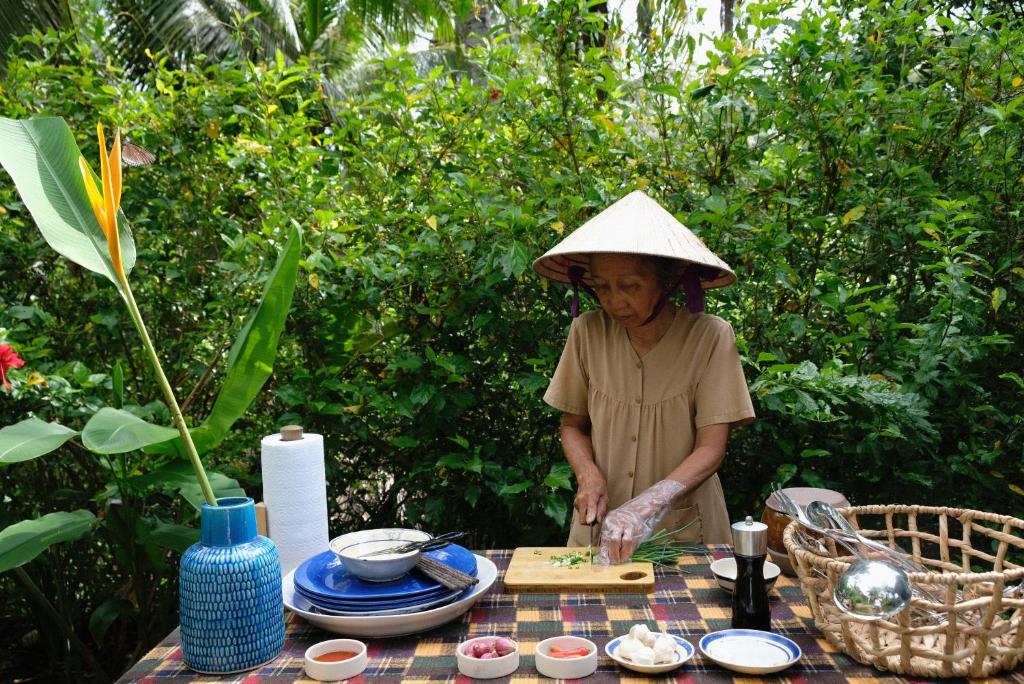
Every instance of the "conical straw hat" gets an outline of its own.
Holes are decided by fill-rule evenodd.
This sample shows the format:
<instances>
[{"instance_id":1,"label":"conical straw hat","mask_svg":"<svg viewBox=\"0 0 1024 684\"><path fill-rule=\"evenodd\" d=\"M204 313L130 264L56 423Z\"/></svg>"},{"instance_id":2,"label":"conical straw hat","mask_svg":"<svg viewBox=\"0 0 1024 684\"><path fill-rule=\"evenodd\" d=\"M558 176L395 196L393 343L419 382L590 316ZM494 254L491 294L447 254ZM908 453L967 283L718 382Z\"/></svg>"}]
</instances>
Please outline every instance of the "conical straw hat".
<instances>
[{"instance_id":1,"label":"conical straw hat","mask_svg":"<svg viewBox=\"0 0 1024 684\"><path fill-rule=\"evenodd\" d=\"M736 275L726 263L705 246L699 238L654 200L638 189L627 195L579 227L532 264L534 270L543 277L570 284L569 268L577 264L586 270L581 279L590 286L589 263L593 253L619 253L668 257L704 267L700 271L702 288L708 289L728 286L736 282Z\"/></svg>"}]
</instances>

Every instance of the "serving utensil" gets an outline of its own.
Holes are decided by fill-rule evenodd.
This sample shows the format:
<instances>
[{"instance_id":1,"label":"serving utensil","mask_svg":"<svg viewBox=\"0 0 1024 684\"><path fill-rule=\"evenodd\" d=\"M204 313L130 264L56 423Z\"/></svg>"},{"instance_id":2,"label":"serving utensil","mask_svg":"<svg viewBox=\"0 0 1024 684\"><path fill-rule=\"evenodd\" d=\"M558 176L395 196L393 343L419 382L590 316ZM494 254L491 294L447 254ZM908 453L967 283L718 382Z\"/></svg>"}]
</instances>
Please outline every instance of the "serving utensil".
<instances>
[{"instance_id":1,"label":"serving utensil","mask_svg":"<svg viewBox=\"0 0 1024 684\"><path fill-rule=\"evenodd\" d=\"M407 542L393 547L378 550L358 557L363 559L386 554L400 554L415 551L425 552L442 548L465 535L465 532L449 532L424 541Z\"/></svg>"},{"instance_id":2,"label":"serving utensil","mask_svg":"<svg viewBox=\"0 0 1024 684\"><path fill-rule=\"evenodd\" d=\"M889 560L908 572L930 572L927 568L905 552L861 535L835 507L823 501L814 501L806 506L806 514L810 521L827 530L834 530L842 532L849 536L856 543L884 555Z\"/></svg>"},{"instance_id":3,"label":"serving utensil","mask_svg":"<svg viewBox=\"0 0 1024 684\"><path fill-rule=\"evenodd\" d=\"M839 576L833 595L834 601L837 607L848 614L864 621L872 621L890 618L904 610L910 602L913 592L908 576L903 570L890 562L876 559L861 557Z\"/></svg>"},{"instance_id":4,"label":"serving utensil","mask_svg":"<svg viewBox=\"0 0 1024 684\"><path fill-rule=\"evenodd\" d=\"M908 572L918 572L925 573L931 570L904 551L865 537L859 533L841 513L833 505L820 501L814 501L808 505L806 511L809 518L823 527L831 526L853 535L862 544L885 555L891 560ZM931 591L916 585L914 590L937 604L942 602L942 597ZM1012 598L1024 588L1024 583L1004 587L1002 594L1007 598ZM977 616L962 615L960 618L977 625ZM942 619L945 614L929 613L934 617ZM958 592L958 601L963 597Z\"/></svg>"},{"instance_id":5,"label":"serving utensil","mask_svg":"<svg viewBox=\"0 0 1024 684\"><path fill-rule=\"evenodd\" d=\"M843 545L858 559L839 577L833 597L838 608L852 616L865 621L872 621L890 618L905 609L910 602L913 592L909 579L905 571L893 563L885 560L866 558L859 548L857 535L830 527L823 527L813 520L780 489L776 489L776 496L787 514L797 520L808 529L833 539Z\"/></svg>"}]
</instances>

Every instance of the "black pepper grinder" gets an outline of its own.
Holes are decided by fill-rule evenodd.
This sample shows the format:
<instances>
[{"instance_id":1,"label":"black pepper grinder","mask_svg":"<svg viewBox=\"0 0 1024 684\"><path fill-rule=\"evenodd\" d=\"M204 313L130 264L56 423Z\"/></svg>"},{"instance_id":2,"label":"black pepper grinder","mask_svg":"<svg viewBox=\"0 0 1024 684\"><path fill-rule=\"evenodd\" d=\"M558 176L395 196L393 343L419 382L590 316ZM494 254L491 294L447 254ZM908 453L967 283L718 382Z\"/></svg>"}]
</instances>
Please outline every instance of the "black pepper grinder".
<instances>
[{"instance_id":1,"label":"black pepper grinder","mask_svg":"<svg viewBox=\"0 0 1024 684\"><path fill-rule=\"evenodd\" d=\"M754 521L750 515L745 520L732 525L733 542L737 573L732 604L732 627L739 629L753 629L770 631L770 609L767 586L764 577L764 567L767 551L767 526L763 523Z\"/></svg>"}]
</instances>

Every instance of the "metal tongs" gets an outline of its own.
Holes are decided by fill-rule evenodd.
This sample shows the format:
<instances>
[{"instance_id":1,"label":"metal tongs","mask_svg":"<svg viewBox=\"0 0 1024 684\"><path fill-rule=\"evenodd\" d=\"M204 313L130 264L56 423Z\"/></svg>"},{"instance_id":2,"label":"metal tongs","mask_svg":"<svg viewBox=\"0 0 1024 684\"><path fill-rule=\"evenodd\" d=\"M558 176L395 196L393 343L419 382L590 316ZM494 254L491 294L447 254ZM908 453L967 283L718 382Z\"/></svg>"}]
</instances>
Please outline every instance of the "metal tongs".
<instances>
[{"instance_id":1,"label":"metal tongs","mask_svg":"<svg viewBox=\"0 0 1024 684\"><path fill-rule=\"evenodd\" d=\"M434 550L442 548L465 535L465 532L449 532L427 540L403 543L399 545L365 554L359 557L363 559L379 555L406 553L417 550L422 552Z\"/></svg>"},{"instance_id":2,"label":"metal tongs","mask_svg":"<svg viewBox=\"0 0 1024 684\"><path fill-rule=\"evenodd\" d=\"M784 514L800 523L803 527L837 541L856 555L855 545L861 545L893 562L908 572L928 572L930 571L905 552L861 535L840 515L819 515L812 521L808 514L776 485L773 485L773 492L783 509ZM842 523L837 519L842 517ZM835 512L833 508L829 513Z\"/></svg>"}]
</instances>

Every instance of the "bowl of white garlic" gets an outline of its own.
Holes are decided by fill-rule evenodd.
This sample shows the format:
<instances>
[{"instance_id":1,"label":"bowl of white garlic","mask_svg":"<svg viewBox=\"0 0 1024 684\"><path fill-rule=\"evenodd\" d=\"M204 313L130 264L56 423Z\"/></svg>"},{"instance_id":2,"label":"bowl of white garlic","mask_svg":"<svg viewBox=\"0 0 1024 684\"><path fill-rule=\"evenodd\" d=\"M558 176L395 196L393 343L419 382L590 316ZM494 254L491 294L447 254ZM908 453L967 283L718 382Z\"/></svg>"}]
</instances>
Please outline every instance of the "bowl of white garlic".
<instances>
[{"instance_id":1,"label":"bowl of white garlic","mask_svg":"<svg viewBox=\"0 0 1024 684\"><path fill-rule=\"evenodd\" d=\"M605 647L606 654L622 666L638 672L650 674L662 673L679 667L693 656L695 651L693 645L681 637L659 632L653 632L645 624L636 624L630 628L629 633L609 641Z\"/></svg>"}]
</instances>

